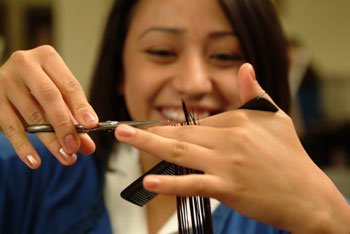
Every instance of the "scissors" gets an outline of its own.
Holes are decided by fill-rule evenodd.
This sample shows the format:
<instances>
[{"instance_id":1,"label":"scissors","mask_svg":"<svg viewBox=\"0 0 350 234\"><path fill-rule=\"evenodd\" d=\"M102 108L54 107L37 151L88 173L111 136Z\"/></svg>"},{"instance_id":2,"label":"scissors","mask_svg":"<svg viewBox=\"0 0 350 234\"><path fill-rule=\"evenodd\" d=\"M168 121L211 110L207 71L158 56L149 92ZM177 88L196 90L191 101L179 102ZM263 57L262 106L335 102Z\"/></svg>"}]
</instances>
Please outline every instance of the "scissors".
<instances>
[{"instance_id":1,"label":"scissors","mask_svg":"<svg viewBox=\"0 0 350 234\"><path fill-rule=\"evenodd\" d=\"M102 131L100 130L112 131L118 126L121 124L126 124L131 126L135 126L151 124L165 123L169 123L171 121L167 120L155 120L153 121L111 121L99 122L96 127L90 128L86 128L79 124L75 125L76 131L79 133L86 133L94 131ZM33 124L35 125L30 125L26 128L26 132L32 133L47 132L53 132L55 131L52 125L50 124Z\"/></svg>"}]
</instances>

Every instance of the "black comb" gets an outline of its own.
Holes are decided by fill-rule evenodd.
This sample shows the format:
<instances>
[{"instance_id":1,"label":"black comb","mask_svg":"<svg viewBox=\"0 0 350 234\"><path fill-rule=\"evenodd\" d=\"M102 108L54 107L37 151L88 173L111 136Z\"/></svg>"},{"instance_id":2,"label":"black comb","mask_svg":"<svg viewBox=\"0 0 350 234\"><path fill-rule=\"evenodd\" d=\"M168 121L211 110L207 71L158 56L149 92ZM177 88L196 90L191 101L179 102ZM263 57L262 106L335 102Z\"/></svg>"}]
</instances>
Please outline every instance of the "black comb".
<instances>
[{"instance_id":1,"label":"black comb","mask_svg":"<svg viewBox=\"0 0 350 234\"><path fill-rule=\"evenodd\" d=\"M156 196L159 194L153 193L148 191L144 188L142 184L143 178L147 175L151 174L168 175L175 175L175 165L165 161L162 161L156 165L136 180L121 192L121 197L130 202L140 206L144 206L146 204ZM278 108L265 98L261 97L257 97L246 103L237 109L244 109L266 111L273 112L277 112Z\"/></svg>"}]
</instances>

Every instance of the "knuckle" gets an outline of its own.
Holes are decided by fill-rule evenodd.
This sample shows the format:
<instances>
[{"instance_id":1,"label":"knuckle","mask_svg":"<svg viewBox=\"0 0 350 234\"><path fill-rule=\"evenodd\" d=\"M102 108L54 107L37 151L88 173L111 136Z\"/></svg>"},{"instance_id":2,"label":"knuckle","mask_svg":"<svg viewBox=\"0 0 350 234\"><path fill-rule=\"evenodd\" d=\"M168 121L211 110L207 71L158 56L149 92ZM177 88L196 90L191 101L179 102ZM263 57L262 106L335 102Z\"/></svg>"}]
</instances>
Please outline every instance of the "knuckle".
<instances>
[{"instance_id":1,"label":"knuckle","mask_svg":"<svg viewBox=\"0 0 350 234\"><path fill-rule=\"evenodd\" d=\"M87 110L92 109L91 105L86 102L82 102L78 103L75 107L75 112L78 113L82 113Z\"/></svg>"},{"instance_id":2,"label":"knuckle","mask_svg":"<svg viewBox=\"0 0 350 234\"><path fill-rule=\"evenodd\" d=\"M49 83L45 83L40 85L40 90L38 90L39 95L45 100L49 102L52 101L56 100L61 96L60 93L57 88L53 85Z\"/></svg>"},{"instance_id":3,"label":"knuckle","mask_svg":"<svg viewBox=\"0 0 350 234\"><path fill-rule=\"evenodd\" d=\"M80 84L76 79L71 77L67 77L65 80L65 89L67 93L76 93L78 91L82 91L82 88Z\"/></svg>"},{"instance_id":4,"label":"knuckle","mask_svg":"<svg viewBox=\"0 0 350 234\"><path fill-rule=\"evenodd\" d=\"M233 145L236 147L243 146L241 145L249 144L252 140L250 135L247 129L242 127L235 127L227 129L226 135L228 140L228 143Z\"/></svg>"},{"instance_id":5,"label":"knuckle","mask_svg":"<svg viewBox=\"0 0 350 234\"><path fill-rule=\"evenodd\" d=\"M251 137L247 129L245 128L237 128L235 131L235 137L236 139L234 140L238 140L237 139L241 142L245 142L249 143L251 141Z\"/></svg>"},{"instance_id":6,"label":"knuckle","mask_svg":"<svg viewBox=\"0 0 350 234\"><path fill-rule=\"evenodd\" d=\"M58 128L63 128L61 129L66 128L68 127L66 126L69 126L71 122L67 119L68 120L64 119L62 120L61 120L57 122L56 122L55 126Z\"/></svg>"},{"instance_id":7,"label":"knuckle","mask_svg":"<svg viewBox=\"0 0 350 234\"><path fill-rule=\"evenodd\" d=\"M20 135L20 128L14 124L9 124L4 127L3 128L4 131L6 135L9 139L14 139L19 133Z\"/></svg>"},{"instance_id":8,"label":"knuckle","mask_svg":"<svg viewBox=\"0 0 350 234\"><path fill-rule=\"evenodd\" d=\"M240 168L244 167L245 163L245 158L238 154L232 157L229 157L227 160L227 166L231 168Z\"/></svg>"},{"instance_id":9,"label":"knuckle","mask_svg":"<svg viewBox=\"0 0 350 234\"><path fill-rule=\"evenodd\" d=\"M36 110L38 111L34 111L30 113L28 117L29 123L34 124L34 123L36 124L40 124L45 123L45 119L43 115L40 111Z\"/></svg>"},{"instance_id":10,"label":"knuckle","mask_svg":"<svg viewBox=\"0 0 350 234\"><path fill-rule=\"evenodd\" d=\"M187 154L188 150L188 145L186 143L174 140L172 143L170 153L171 159L172 157L174 161L178 163L184 160L184 159Z\"/></svg>"},{"instance_id":11,"label":"knuckle","mask_svg":"<svg viewBox=\"0 0 350 234\"><path fill-rule=\"evenodd\" d=\"M18 154L23 154L21 153L26 151L28 147L28 143L24 141L20 140L13 142L12 144L14 148Z\"/></svg>"},{"instance_id":12,"label":"knuckle","mask_svg":"<svg viewBox=\"0 0 350 234\"><path fill-rule=\"evenodd\" d=\"M13 52L10 57L9 61L16 70L17 67L17 69L21 68L25 68L29 69L30 67L31 62L32 64L28 51L20 50Z\"/></svg>"},{"instance_id":13,"label":"knuckle","mask_svg":"<svg viewBox=\"0 0 350 234\"><path fill-rule=\"evenodd\" d=\"M56 51L52 46L48 45L42 45L34 49L36 51L39 53L43 53L46 56L56 56L57 52Z\"/></svg>"},{"instance_id":14,"label":"knuckle","mask_svg":"<svg viewBox=\"0 0 350 234\"><path fill-rule=\"evenodd\" d=\"M27 52L22 50L18 50L18 51L13 52L10 57L10 60L17 64L22 64L26 62L27 60Z\"/></svg>"},{"instance_id":15,"label":"knuckle","mask_svg":"<svg viewBox=\"0 0 350 234\"><path fill-rule=\"evenodd\" d=\"M243 124L247 122L248 120L249 122L249 118L247 112L248 111L239 111L237 114L236 118L238 118L235 120L241 124Z\"/></svg>"}]
</instances>

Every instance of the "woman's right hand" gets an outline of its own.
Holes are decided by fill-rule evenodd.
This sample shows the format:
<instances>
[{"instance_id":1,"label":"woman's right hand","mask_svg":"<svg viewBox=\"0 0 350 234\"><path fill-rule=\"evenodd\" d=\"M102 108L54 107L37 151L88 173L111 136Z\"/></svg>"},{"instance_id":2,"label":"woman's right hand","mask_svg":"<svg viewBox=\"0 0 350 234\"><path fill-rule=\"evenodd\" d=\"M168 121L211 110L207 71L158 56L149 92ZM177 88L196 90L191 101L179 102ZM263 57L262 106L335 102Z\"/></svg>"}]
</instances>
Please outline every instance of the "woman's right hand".
<instances>
[{"instance_id":1,"label":"woman's right hand","mask_svg":"<svg viewBox=\"0 0 350 234\"><path fill-rule=\"evenodd\" d=\"M86 127L93 127L98 123L98 118L95 112L88 102L81 86L66 65L58 53L50 46L41 46L31 50L14 52L5 64L0 67L0 126L9 140L18 155L30 168L35 169L39 167L41 163L41 159L27 137L25 130L25 125L49 123L53 125L56 133L37 133L38 137L55 157L64 165L72 165L76 160L76 152L79 151L84 154L91 154L95 149L95 144L87 134L77 134L73 123L78 123Z\"/></svg>"}]
</instances>

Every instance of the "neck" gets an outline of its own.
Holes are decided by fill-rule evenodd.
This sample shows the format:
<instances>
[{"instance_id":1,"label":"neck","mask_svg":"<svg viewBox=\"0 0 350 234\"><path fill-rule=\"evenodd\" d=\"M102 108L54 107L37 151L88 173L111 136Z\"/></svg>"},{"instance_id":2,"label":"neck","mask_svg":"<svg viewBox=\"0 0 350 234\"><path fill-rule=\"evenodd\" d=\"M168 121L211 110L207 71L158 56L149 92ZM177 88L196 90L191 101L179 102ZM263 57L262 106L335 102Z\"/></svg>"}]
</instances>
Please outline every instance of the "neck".
<instances>
[{"instance_id":1,"label":"neck","mask_svg":"<svg viewBox=\"0 0 350 234\"><path fill-rule=\"evenodd\" d=\"M168 196L158 195L146 205L147 212L148 224L149 234L153 234L157 233L168 220L176 211L176 197L172 196ZM151 155L147 154L143 152L140 152L140 161L143 173L144 173L150 169L158 163L159 163L159 159L158 159Z\"/></svg>"}]
</instances>

